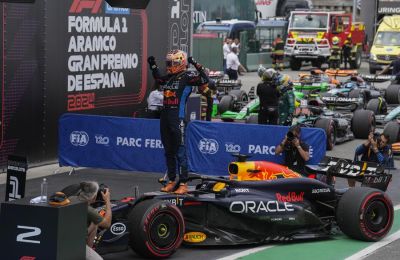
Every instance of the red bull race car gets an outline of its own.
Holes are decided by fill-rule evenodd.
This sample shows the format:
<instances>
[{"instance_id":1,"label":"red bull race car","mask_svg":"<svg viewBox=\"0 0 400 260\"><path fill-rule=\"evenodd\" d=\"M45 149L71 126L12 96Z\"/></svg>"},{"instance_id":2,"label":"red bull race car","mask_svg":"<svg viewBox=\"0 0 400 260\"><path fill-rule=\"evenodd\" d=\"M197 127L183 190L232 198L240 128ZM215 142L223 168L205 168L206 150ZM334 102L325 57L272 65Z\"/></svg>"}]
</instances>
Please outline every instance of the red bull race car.
<instances>
[{"instance_id":1,"label":"red bull race car","mask_svg":"<svg viewBox=\"0 0 400 260\"><path fill-rule=\"evenodd\" d=\"M378 241L387 235L392 226L394 210L391 199L384 193L392 177L375 164L332 158L326 158L321 165L308 168L312 173L325 175L327 183L311 178L306 178L284 166L270 162L246 161L247 156L237 155L238 160L229 164L229 177L216 177L192 175L189 180L193 185L187 195L177 195L172 193L154 192L146 193L136 199L130 198L113 202L113 223L110 229L98 232L95 242L96 250L102 254L127 249L129 245L138 255L154 258L163 258L171 256L183 243L193 246L217 246L259 244L277 241L281 242L308 239L321 239L330 237L338 227L343 233L354 239L366 241ZM334 176L355 179L363 183L362 187L340 190L334 187ZM101 203L98 209L102 210Z\"/></svg>"}]
</instances>

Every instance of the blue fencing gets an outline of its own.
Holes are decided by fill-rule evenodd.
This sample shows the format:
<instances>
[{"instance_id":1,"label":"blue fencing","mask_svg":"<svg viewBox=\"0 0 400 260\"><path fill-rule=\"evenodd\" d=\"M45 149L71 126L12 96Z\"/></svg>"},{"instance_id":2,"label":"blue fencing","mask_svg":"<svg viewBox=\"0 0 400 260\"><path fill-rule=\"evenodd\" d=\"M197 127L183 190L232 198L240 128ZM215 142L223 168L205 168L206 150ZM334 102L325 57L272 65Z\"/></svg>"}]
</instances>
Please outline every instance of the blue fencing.
<instances>
[{"instance_id":1,"label":"blue fencing","mask_svg":"<svg viewBox=\"0 0 400 260\"><path fill-rule=\"evenodd\" d=\"M189 162L192 171L199 172L211 175L227 175L228 164L234 159L231 154L236 153L246 154L252 156L250 160L263 160L282 163L284 157L275 155L275 148L285 137L288 127L279 126L248 124L232 123L221 123L196 121L188 125L187 134L187 142ZM308 164L316 164L325 157L326 145L326 134L322 129L314 128L302 128L302 140L310 145L310 152L311 158Z\"/></svg>"},{"instance_id":2,"label":"blue fencing","mask_svg":"<svg viewBox=\"0 0 400 260\"><path fill-rule=\"evenodd\" d=\"M59 119L59 162L61 166L77 166L149 172L165 172L166 168L163 148L160 137L159 120L86 115L66 114ZM234 159L230 154L239 152L243 154L253 155L251 160L266 160L281 163L283 157L274 155L275 148L283 139L287 131L287 127L279 126L254 125L233 123L225 123L194 121L188 125L186 133L186 142L189 164L191 171L209 175L227 175L227 165ZM302 132L302 139L310 145L311 159L309 163L314 164L319 162L325 155L326 143L326 135L322 129L310 128L304 128Z\"/></svg>"}]
</instances>

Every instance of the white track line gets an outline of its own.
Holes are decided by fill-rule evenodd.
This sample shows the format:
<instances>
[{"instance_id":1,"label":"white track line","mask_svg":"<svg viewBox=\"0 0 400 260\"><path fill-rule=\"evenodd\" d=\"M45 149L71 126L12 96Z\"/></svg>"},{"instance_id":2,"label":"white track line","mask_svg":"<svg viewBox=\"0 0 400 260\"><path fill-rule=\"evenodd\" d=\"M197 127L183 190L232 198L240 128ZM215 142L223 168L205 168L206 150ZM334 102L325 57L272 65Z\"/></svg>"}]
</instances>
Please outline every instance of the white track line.
<instances>
[{"instance_id":1,"label":"white track line","mask_svg":"<svg viewBox=\"0 0 400 260\"><path fill-rule=\"evenodd\" d=\"M258 247L243 251L239 253L233 254L226 257L220 258L216 260L228 260L237 259L241 257L247 256L251 254L259 252L270 248L275 247L275 245L269 245L267 246L262 246Z\"/></svg>"},{"instance_id":2,"label":"white track line","mask_svg":"<svg viewBox=\"0 0 400 260\"><path fill-rule=\"evenodd\" d=\"M345 259L346 260L356 260L364 257L378 249L398 239L400 239L400 230L395 233L384 239L383 241L377 242L370 246ZM268 245L266 246L262 246L243 251L239 253L234 254L221 258L216 259L218 260L228 260L237 259L241 257L247 256L251 254L275 247L277 245ZM394 210L396 211L400 209L400 204L394 206Z\"/></svg>"},{"instance_id":3,"label":"white track line","mask_svg":"<svg viewBox=\"0 0 400 260\"><path fill-rule=\"evenodd\" d=\"M400 239L400 231L398 231L387 237L381 241L375 243L360 251L345 259L346 260L355 260L362 259L368 256L373 253L378 249L387 245L395 241L396 240Z\"/></svg>"}]
</instances>

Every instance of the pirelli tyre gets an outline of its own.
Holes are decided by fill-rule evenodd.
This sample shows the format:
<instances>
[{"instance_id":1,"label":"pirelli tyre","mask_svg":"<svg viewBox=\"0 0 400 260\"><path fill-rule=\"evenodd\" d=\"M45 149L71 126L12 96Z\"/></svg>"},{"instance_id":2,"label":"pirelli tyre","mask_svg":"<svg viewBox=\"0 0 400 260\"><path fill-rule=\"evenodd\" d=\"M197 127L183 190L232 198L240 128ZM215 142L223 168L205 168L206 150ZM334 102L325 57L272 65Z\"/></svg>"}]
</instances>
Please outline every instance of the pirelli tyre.
<instances>
[{"instance_id":1,"label":"pirelli tyre","mask_svg":"<svg viewBox=\"0 0 400 260\"><path fill-rule=\"evenodd\" d=\"M374 112L375 115L381 114L385 114L387 111L387 106L386 101L382 98L376 98L369 100L366 106L366 110L370 110L370 111Z\"/></svg>"},{"instance_id":2,"label":"pirelli tyre","mask_svg":"<svg viewBox=\"0 0 400 260\"><path fill-rule=\"evenodd\" d=\"M185 226L183 216L179 209L174 205L168 202L150 199L139 203L133 208L129 216L129 226L130 246L135 252L144 257L153 258L163 258L170 257L180 246L183 240Z\"/></svg>"},{"instance_id":3,"label":"pirelli tyre","mask_svg":"<svg viewBox=\"0 0 400 260\"><path fill-rule=\"evenodd\" d=\"M367 139L369 134L375 127L375 116L373 112L369 110L368 110L360 109L362 110L358 110L354 111L353 116L351 122L351 129L353 133L355 138L366 139Z\"/></svg>"},{"instance_id":4,"label":"pirelli tyre","mask_svg":"<svg viewBox=\"0 0 400 260\"><path fill-rule=\"evenodd\" d=\"M332 150L336 143L336 128L335 124L333 120L329 118L319 118L315 123L314 127L316 128L320 128L324 130L326 134L327 138L327 142L326 146L327 150Z\"/></svg>"},{"instance_id":5,"label":"pirelli tyre","mask_svg":"<svg viewBox=\"0 0 400 260\"><path fill-rule=\"evenodd\" d=\"M398 142L400 139L399 140L400 134L400 125L398 122L394 121L391 121L387 123L384 128L383 133L388 135L390 140L389 142L390 144Z\"/></svg>"},{"instance_id":6,"label":"pirelli tyre","mask_svg":"<svg viewBox=\"0 0 400 260\"><path fill-rule=\"evenodd\" d=\"M247 94L245 91L238 89L237 90L233 90L229 92L229 95L234 96L234 98L233 111L238 112L240 111L243 106L249 102L249 99Z\"/></svg>"},{"instance_id":7,"label":"pirelli tyre","mask_svg":"<svg viewBox=\"0 0 400 260\"><path fill-rule=\"evenodd\" d=\"M246 121L246 124L258 124L258 115L254 114L252 116L251 114L248 118L247 116L245 123Z\"/></svg>"},{"instance_id":8,"label":"pirelli tyre","mask_svg":"<svg viewBox=\"0 0 400 260\"><path fill-rule=\"evenodd\" d=\"M358 48L355 55L354 59L350 62L351 69L359 69L361 67L362 59L362 52L361 48Z\"/></svg>"},{"instance_id":9,"label":"pirelli tyre","mask_svg":"<svg viewBox=\"0 0 400 260\"><path fill-rule=\"evenodd\" d=\"M399 104L400 102L400 85L398 84L392 84L388 86L385 92L385 98L388 104Z\"/></svg>"},{"instance_id":10,"label":"pirelli tyre","mask_svg":"<svg viewBox=\"0 0 400 260\"><path fill-rule=\"evenodd\" d=\"M352 238L365 241L378 241L387 235L391 228L393 223L394 210L392 202L384 192L376 189L365 187L355 187L346 191L339 201L336 214L337 221L338 225L343 233Z\"/></svg>"},{"instance_id":11,"label":"pirelli tyre","mask_svg":"<svg viewBox=\"0 0 400 260\"><path fill-rule=\"evenodd\" d=\"M218 111L219 114L223 114L225 112L233 109L234 97L230 95L226 95L222 97L217 107Z\"/></svg>"}]
</instances>

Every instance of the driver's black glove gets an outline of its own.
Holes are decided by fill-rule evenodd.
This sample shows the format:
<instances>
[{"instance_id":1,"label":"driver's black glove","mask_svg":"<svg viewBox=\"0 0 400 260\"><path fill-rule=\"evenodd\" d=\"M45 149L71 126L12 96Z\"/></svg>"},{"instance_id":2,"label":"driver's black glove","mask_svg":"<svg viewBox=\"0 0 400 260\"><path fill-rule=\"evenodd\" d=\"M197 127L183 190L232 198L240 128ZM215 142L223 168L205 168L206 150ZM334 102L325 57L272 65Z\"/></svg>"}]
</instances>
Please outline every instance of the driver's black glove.
<instances>
[{"instance_id":1,"label":"driver's black glove","mask_svg":"<svg viewBox=\"0 0 400 260\"><path fill-rule=\"evenodd\" d=\"M204 69L204 67L195 60L194 61L193 57L189 56L191 57L188 57L188 61L190 65L191 64L195 67L197 71L203 71Z\"/></svg>"},{"instance_id":2,"label":"driver's black glove","mask_svg":"<svg viewBox=\"0 0 400 260\"><path fill-rule=\"evenodd\" d=\"M156 62L154 56L149 56L147 60L149 64L151 69L156 69L157 67Z\"/></svg>"}]
</instances>

